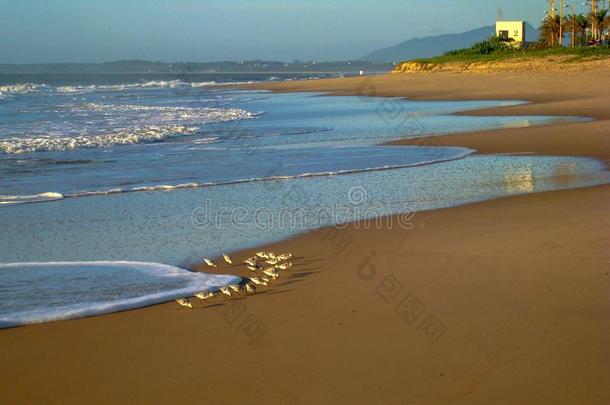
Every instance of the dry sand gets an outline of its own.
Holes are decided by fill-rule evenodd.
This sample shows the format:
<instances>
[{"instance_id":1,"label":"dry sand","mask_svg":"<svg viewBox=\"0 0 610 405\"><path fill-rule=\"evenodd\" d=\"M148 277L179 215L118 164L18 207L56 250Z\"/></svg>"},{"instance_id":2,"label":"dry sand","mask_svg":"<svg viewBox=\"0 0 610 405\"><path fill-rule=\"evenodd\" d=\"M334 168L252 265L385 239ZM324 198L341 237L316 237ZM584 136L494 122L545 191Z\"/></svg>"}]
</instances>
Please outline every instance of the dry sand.
<instances>
[{"instance_id":1,"label":"dry sand","mask_svg":"<svg viewBox=\"0 0 610 405\"><path fill-rule=\"evenodd\" d=\"M226 403L415 403L505 404L521 403L610 404L610 300L609 251L610 245L609 186L584 189L520 196L415 214L414 229L368 230L353 224L342 230L327 229L302 235L269 247L276 250L291 250L299 255L293 274L271 289L251 297L197 305L194 310L179 310L174 303L79 320L50 323L0 331L0 403L175 403L183 401ZM367 93L423 99L526 99L536 102L530 105L478 112L482 114L546 114L595 116L595 122L438 137L441 145L466 145L484 153L505 152L595 156L608 162L610 151L608 71L579 75L537 73L507 76L429 74L318 81L269 85L275 91L336 91L344 94ZM238 253L240 259L253 251Z\"/></svg>"}]
</instances>

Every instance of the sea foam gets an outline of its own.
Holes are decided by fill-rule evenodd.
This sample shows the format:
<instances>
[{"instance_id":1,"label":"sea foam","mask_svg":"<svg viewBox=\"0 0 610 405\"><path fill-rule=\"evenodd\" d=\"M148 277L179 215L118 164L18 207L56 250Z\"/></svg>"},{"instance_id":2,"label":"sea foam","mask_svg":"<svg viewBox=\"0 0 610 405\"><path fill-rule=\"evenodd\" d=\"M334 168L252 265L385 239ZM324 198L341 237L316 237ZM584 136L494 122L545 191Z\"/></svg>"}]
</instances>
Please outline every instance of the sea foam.
<instances>
[{"instance_id":1,"label":"sea foam","mask_svg":"<svg viewBox=\"0 0 610 405\"><path fill-rule=\"evenodd\" d=\"M54 192L46 192L32 195L0 195L0 206L39 202L51 201L63 199L64 197L62 194Z\"/></svg>"},{"instance_id":2,"label":"sea foam","mask_svg":"<svg viewBox=\"0 0 610 405\"><path fill-rule=\"evenodd\" d=\"M168 125L166 126L149 126L141 128L135 128L114 133L70 136L63 136L43 135L34 137L16 138L9 138L0 141L0 152L8 154L17 154L48 151L62 151L86 148L106 148L115 146L151 142L158 142L170 138L190 135L198 132L199 128L180 125Z\"/></svg>"},{"instance_id":3,"label":"sea foam","mask_svg":"<svg viewBox=\"0 0 610 405\"><path fill-rule=\"evenodd\" d=\"M0 139L0 153L11 154L17 154L52 151L63 151L87 148L106 148L114 146L142 143L158 142L173 138L188 136L199 132L202 125L256 118L259 114L236 108L200 108L138 105L122 104L108 104L85 103L76 105L62 106L67 116L76 116L86 114L92 114L100 120L105 117L109 120L107 125L117 127L111 132L77 133L73 135L63 135L50 128L50 134L40 134L4 137ZM209 137L198 141L202 143L211 143L217 139ZM140 123L148 122L152 124L130 126L134 121ZM87 127L74 130L84 131ZM68 126L65 131L71 130Z\"/></svg>"},{"instance_id":4,"label":"sea foam","mask_svg":"<svg viewBox=\"0 0 610 405\"><path fill-rule=\"evenodd\" d=\"M176 89L192 89L205 88L226 85L252 84L256 81L244 81L218 82L214 81L196 82L191 82L178 79L169 81L159 80L155 80L142 82L119 84L64 85L60 86L54 86L46 84L30 83L20 83L0 85L0 96L5 95L20 95L40 91L45 91L59 93L86 93L98 91L112 91L117 92L135 89L163 89L167 88Z\"/></svg>"},{"instance_id":5,"label":"sea foam","mask_svg":"<svg viewBox=\"0 0 610 405\"><path fill-rule=\"evenodd\" d=\"M177 298L187 297L201 291L216 291L221 286L241 281L239 277L191 272L178 267L156 263L117 261L99 261L97 262L64 262L0 264L0 328L52 321L79 318L141 307L170 301Z\"/></svg>"},{"instance_id":6,"label":"sea foam","mask_svg":"<svg viewBox=\"0 0 610 405\"><path fill-rule=\"evenodd\" d=\"M25 94L33 92L43 90L51 88L44 84L24 83L20 83L21 84L0 85L0 96L5 95L16 95Z\"/></svg>"}]
</instances>

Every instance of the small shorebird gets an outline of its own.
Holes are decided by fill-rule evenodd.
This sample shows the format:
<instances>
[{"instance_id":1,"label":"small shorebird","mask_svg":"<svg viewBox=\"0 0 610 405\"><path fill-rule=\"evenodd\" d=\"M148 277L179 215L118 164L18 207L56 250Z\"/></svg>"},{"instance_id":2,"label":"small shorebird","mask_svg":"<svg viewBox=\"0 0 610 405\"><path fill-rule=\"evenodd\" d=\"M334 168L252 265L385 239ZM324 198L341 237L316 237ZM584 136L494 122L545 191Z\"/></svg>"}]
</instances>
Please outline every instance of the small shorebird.
<instances>
[{"instance_id":1,"label":"small shorebird","mask_svg":"<svg viewBox=\"0 0 610 405\"><path fill-rule=\"evenodd\" d=\"M292 262L285 262L287 263L282 263L278 265L275 266L275 268L281 270L286 270L293 266Z\"/></svg>"},{"instance_id":2,"label":"small shorebird","mask_svg":"<svg viewBox=\"0 0 610 405\"><path fill-rule=\"evenodd\" d=\"M261 276L261 280L265 282L266 283L270 283L271 281L272 280L267 277L263 276L262 278Z\"/></svg>"},{"instance_id":3,"label":"small shorebird","mask_svg":"<svg viewBox=\"0 0 610 405\"><path fill-rule=\"evenodd\" d=\"M273 259L266 260L265 263L273 265L277 264L280 261L276 258L271 258Z\"/></svg>"},{"instance_id":4,"label":"small shorebird","mask_svg":"<svg viewBox=\"0 0 610 405\"><path fill-rule=\"evenodd\" d=\"M276 258L280 260L281 261L283 261L291 259L293 257L292 253L285 253L278 255Z\"/></svg>"},{"instance_id":5,"label":"small shorebird","mask_svg":"<svg viewBox=\"0 0 610 405\"><path fill-rule=\"evenodd\" d=\"M279 278L279 273L272 267L263 270L263 273L275 280L275 279Z\"/></svg>"},{"instance_id":6,"label":"small shorebird","mask_svg":"<svg viewBox=\"0 0 610 405\"><path fill-rule=\"evenodd\" d=\"M211 259L207 258L204 257L203 259L206 264L211 267L217 268L217 266L215 262Z\"/></svg>"},{"instance_id":7,"label":"small shorebird","mask_svg":"<svg viewBox=\"0 0 610 405\"><path fill-rule=\"evenodd\" d=\"M175 300L180 306L185 307L192 309L192 303L187 299L181 298L183 299L177 299Z\"/></svg>"},{"instance_id":8,"label":"small shorebird","mask_svg":"<svg viewBox=\"0 0 610 405\"><path fill-rule=\"evenodd\" d=\"M252 294L256 293L256 288L255 286L248 283L245 284L246 293L248 294Z\"/></svg>"},{"instance_id":9,"label":"small shorebird","mask_svg":"<svg viewBox=\"0 0 610 405\"><path fill-rule=\"evenodd\" d=\"M267 252L258 252L257 251L256 256L263 259L268 259L269 257Z\"/></svg>"},{"instance_id":10,"label":"small shorebird","mask_svg":"<svg viewBox=\"0 0 610 405\"><path fill-rule=\"evenodd\" d=\"M205 300L214 297L214 294L210 292L202 292L194 294L196 295L194 296L200 299L201 300Z\"/></svg>"},{"instance_id":11,"label":"small shorebird","mask_svg":"<svg viewBox=\"0 0 610 405\"><path fill-rule=\"evenodd\" d=\"M245 260L244 259L243 263L250 266L256 266L257 264L256 260L253 258L249 258Z\"/></svg>"},{"instance_id":12,"label":"small shorebird","mask_svg":"<svg viewBox=\"0 0 610 405\"><path fill-rule=\"evenodd\" d=\"M226 263L231 264L232 264L232 261L229 255L223 253L223 257Z\"/></svg>"},{"instance_id":13,"label":"small shorebird","mask_svg":"<svg viewBox=\"0 0 610 405\"><path fill-rule=\"evenodd\" d=\"M275 253L271 252L267 252L268 257L271 259L275 259L276 257Z\"/></svg>"},{"instance_id":14,"label":"small shorebird","mask_svg":"<svg viewBox=\"0 0 610 405\"><path fill-rule=\"evenodd\" d=\"M239 292L240 290L240 286L238 285L228 285L229 288L235 292Z\"/></svg>"},{"instance_id":15,"label":"small shorebird","mask_svg":"<svg viewBox=\"0 0 610 405\"><path fill-rule=\"evenodd\" d=\"M232 294L231 295L231 290L229 288L225 287L220 287L220 291L225 295L229 296L229 298Z\"/></svg>"},{"instance_id":16,"label":"small shorebird","mask_svg":"<svg viewBox=\"0 0 610 405\"><path fill-rule=\"evenodd\" d=\"M267 282L256 277L252 277L248 279L256 285L260 285L267 286L268 284Z\"/></svg>"},{"instance_id":17,"label":"small shorebird","mask_svg":"<svg viewBox=\"0 0 610 405\"><path fill-rule=\"evenodd\" d=\"M256 263L253 265L247 265L246 267L251 270L253 271L262 270L263 268L262 264Z\"/></svg>"}]
</instances>

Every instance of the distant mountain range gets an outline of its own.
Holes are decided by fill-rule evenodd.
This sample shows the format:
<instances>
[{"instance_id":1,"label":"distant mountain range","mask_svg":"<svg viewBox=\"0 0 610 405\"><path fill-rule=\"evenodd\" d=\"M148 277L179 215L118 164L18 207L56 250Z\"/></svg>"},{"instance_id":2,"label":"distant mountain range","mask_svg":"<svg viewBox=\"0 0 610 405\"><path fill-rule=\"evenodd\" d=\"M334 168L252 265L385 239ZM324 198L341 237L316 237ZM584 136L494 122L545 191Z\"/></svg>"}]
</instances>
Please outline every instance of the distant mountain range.
<instances>
[{"instance_id":1,"label":"distant mountain range","mask_svg":"<svg viewBox=\"0 0 610 405\"><path fill-rule=\"evenodd\" d=\"M375 51L364 56L361 60L384 62L398 62L413 59L437 56L451 50L469 47L475 43L485 40L495 34L495 25L491 25L465 32L456 34L448 34L411 39L397 45ZM528 23L526 25L526 40L531 42L538 40L538 30Z\"/></svg>"}]
</instances>

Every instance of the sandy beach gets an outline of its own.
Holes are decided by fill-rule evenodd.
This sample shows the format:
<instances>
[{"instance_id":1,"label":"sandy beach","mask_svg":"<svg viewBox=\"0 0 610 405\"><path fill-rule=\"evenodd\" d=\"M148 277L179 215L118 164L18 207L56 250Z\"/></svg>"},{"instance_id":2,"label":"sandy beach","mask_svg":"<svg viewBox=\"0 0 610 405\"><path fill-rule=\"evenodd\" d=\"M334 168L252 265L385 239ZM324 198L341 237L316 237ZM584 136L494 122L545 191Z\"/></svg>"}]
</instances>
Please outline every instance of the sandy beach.
<instances>
[{"instance_id":1,"label":"sandy beach","mask_svg":"<svg viewBox=\"0 0 610 405\"><path fill-rule=\"evenodd\" d=\"M610 403L610 298L608 291L610 284L610 185L592 188L525 195L415 214L412 229L366 229L357 222L342 229L330 228L304 234L265 248L276 251L292 251L298 256L291 276L251 297L195 304L194 310L180 310L174 303L83 319L0 330L0 403L177 403L182 401L224 403L402 403L425 404ZM481 153L529 153L545 155L588 156L610 162L610 95L607 90L610 71L592 70L584 73L540 72L506 74L450 73L399 74L371 77L280 83L249 86L277 91L310 91L362 96L407 97L419 100L475 100L486 99L529 100L531 104L467 113L490 115L573 115L593 117L594 121L445 136L396 143L470 147ZM235 254L241 260L259 248ZM558 173L558 181L569 181L569 174Z\"/></svg>"}]
</instances>

